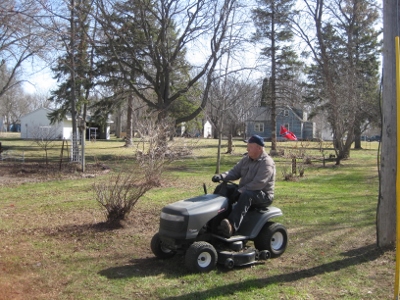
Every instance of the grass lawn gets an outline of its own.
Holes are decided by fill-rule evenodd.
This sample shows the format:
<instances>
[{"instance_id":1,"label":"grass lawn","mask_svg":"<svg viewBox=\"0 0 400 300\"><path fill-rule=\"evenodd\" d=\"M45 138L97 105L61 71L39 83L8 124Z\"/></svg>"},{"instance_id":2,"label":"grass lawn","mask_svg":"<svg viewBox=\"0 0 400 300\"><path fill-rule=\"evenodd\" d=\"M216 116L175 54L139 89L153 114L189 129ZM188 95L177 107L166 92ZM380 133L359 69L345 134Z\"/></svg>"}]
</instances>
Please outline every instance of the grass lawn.
<instances>
[{"instance_id":1,"label":"grass lawn","mask_svg":"<svg viewBox=\"0 0 400 300\"><path fill-rule=\"evenodd\" d=\"M64 167L61 174L45 166L44 151L30 141L23 141L17 136L0 135L3 148L24 154L25 161L0 161L0 299L238 299L355 299L392 299L394 289L395 251L391 249L384 251L376 247L375 217L378 197L377 142L362 142L363 150L351 150L351 158L342 162L342 166L335 166L333 162L327 162L325 166L317 158L334 153L330 143L281 142L278 146L286 155L274 158L277 165L277 178L274 205L282 209L284 215L276 220L285 225L289 233L289 246L282 256L256 265L229 270L221 266L206 274L191 274L185 269L183 257L178 255L169 260L162 261L155 258L150 249L150 240L157 231L160 211L163 205L203 193L202 183L206 183L210 193L216 185L210 181L216 169L217 141L176 139L175 143L196 145L192 155L183 157L166 166L161 186L150 191L138 202L123 229L108 230L98 225L105 220L103 211L94 199L93 183L103 182L115 171L136 172L131 166L136 148L125 148L122 140L116 139L86 143L86 159L88 167L84 176L77 167ZM304 176L288 181L284 179L291 167L290 155L303 153L312 158L312 163L304 166ZM236 139L234 154L223 154L221 170L225 171L232 167L246 150L243 142ZM57 142L49 152L51 165L58 166L61 142ZM94 166L107 166L108 173L99 172Z\"/></svg>"}]
</instances>

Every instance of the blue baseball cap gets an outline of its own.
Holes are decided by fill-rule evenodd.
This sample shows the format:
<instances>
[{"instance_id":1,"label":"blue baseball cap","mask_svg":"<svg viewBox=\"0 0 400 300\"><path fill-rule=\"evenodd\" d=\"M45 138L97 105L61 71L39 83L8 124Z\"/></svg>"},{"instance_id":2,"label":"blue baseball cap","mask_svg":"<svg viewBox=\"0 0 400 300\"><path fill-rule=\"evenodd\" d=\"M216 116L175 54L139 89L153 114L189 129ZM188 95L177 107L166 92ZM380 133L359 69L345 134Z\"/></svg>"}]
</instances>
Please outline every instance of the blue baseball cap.
<instances>
[{"instance_id":1,"label":"blue baseball cap","mask_svg":"<svg viewBox=\"0 0 400 300\"><path fill-rule=\"evenodd\" d=\"M265 140L261 137L257 135L254 135L252 136L245 142L250 143L255 143L263 147L265 146L264 141Z\"/></svg>"}]
</instances>

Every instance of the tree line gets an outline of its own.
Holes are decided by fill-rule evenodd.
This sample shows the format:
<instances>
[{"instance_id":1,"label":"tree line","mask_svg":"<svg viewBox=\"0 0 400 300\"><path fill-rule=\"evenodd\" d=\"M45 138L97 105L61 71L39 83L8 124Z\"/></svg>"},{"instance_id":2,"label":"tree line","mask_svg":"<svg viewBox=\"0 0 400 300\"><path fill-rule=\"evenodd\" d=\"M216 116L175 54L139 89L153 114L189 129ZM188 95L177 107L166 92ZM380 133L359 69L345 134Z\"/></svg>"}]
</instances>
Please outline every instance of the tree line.
<instances>
[{"instance_id":1,"label":"tree line","mask_svg":"<svg viewBox=\"0 0 400 300\"><path fill-rule=\"evenodd\" d=\"M0 96L3 114L9 115L16 110L6 108L7 96L23 82L22 63L35 59L42 59L51 67L58 84L48 99L56 110L52 116L54 121L71 112L74 120L85 119L89 109L99 123L104 123L110 113L126 112L127 124L127 145L131 144L136 118L153 115L159 120L169 118L173 125L207 118L213 123L216 133L235 134L243 131L244 120L249 117L250 108L263 105L271 108L272 122L276 122L276 105L289 105L307 109L311 116L324 115L332 129L338 160L348 157L351 143L359 142L361 134L370 123L378 123L379 64L380 48L379 8L373 0L282 0L278 1L200 0L183 1L179 0L152 1L86 0L50 1L38 0L7 0L2 2L0 12L2 31L0 53L2 57ZM253 66L243 65L249 47L257 47L259 56ZM272 132L272 150L276 150L276 132ZM74 124L75 131L79 131L79 124Z\"/></svg>"}]
</instances>

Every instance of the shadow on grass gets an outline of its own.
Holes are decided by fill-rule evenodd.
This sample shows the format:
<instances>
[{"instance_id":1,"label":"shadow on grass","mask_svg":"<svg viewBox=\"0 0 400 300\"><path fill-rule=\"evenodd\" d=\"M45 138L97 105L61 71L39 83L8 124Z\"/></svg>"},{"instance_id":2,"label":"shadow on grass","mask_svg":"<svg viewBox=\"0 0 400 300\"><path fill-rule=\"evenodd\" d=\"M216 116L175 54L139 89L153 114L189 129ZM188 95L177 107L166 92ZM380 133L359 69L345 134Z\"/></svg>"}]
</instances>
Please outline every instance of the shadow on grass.
<instances>
[{"instance_id":1,"label":"shadow on grass","mask_svg":"<svg viewBox=\"0 0 400 300\"><path fill-rule=\"evenodd\" d=\"M82 224L78 225L74 224L67 224L55 227L50 227L34 228L30 230L25 230L29 232L31 231L42 232L48 236L57 236L61 237L65 236L72 237L88 238L92 238L93 233L100 232L110 232L121 229L123 226L120 224L114 223L116 224L111 224L104 222L101 222L93 224Z\"/></svg>"},{"instance_id":2,"label":"shadow on grass","mask_svg":"<svg viewBox=\"0 0 400 300\"><path fill-rule=\"evenodd\" d=\"M216 298L220 296L226 296L235 291L235 293L241 290L245 291L251 289L264 288L269 285L279 283L286 283L316 276L330 272L334 272L352 266L376 260L386 251L378 248L374 244L345 252L340 254L345 258L318 266L289 273L256 279L249 280L238 283L233 283L215 288L205 291L194 292L179 296L168 297L163 299L167 300L180 299L201 299ZM154 258L150 258L131 260L129 265L114 267L100 271L99 274L110 279L117 279L152 275L165 274L171 277L178 277L187 275L182 265L182 256L171 260L165 261ZM221 268L220 273L226 272Z\"/></svg>"},{"instance_id":3,"label":"shadow on grass","mask_svg":"<svg viewBox=\"0 0 400 300\"><path fill-rule=\"evenodd\" d=\"M129 264L122 266L113 267L100 271L99 275L106 277L109 279L119 279L137 277L149 276L153 276L161 274L165 274L171 277L178 277L186 275L184 266L181 264L184 260L181 255L177 255L171 259L163 260L159 259L155 257L139 259L133 259L129 261Z\"/></svg>"},{"instance_id":4,"label":"shadow on grass","mask_svg":"<svg viewBox=\"0 0 400 300\"><path fill-rule=\"evenodd\" d=\"M165 300L182 299L201 299L216 298L219 296L226 296L232 293L236 293L241 290L245 291L250 289L251 290L259 288L264 288L269 285L279 283L286 283L312 277L331 272L333 272L353 266L375 260L381 256L384 252L384 250L377 248L376 245L370 245L342 253L341 255L345 257L344 259L335 261L325 264L307 269L304 269L290 273L277 275L271 277L267 277L249 280L238 283L233 283L223 286L205 291L193 292L185 295L162 298Z\"/></svg>"}]
</instances>

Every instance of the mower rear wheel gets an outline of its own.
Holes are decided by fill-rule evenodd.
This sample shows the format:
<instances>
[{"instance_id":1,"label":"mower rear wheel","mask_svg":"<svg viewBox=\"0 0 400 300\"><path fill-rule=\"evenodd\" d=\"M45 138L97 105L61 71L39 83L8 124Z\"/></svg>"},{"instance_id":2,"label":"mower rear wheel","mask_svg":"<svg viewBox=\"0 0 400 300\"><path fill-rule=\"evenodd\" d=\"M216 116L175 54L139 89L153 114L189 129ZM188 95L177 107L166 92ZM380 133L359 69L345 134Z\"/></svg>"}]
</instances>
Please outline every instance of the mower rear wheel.
<instances>
[{"instance_id":1,"label":"mower rear wheel","mask_svg":"<svg viewBox=\"0 0 400 300\"><path fill-rule=\"evenodd\" d=\"M155 256L161 259L167 259L173 257L176 253L176 252L165 247L162 242L160 238L159 233L156 233L153 237L151 241L151 249Z\"/></svg>"},{"instance_id":2,"label":"mower rear wheel","mask_svg":"<svg viewBox=\"0 0 400 300\"><path fill-rule=\"evenodd\" d=\"M254 241L255 247L260 251L264 250L268 250L271 254L271 258L275 258L278 257L284 253L286 249L288 240L287 230L282 224L270 222L265 224Z\"/></svg>"},{"instance_id":3,"label":"mower rear wheel","mask_svg":"<svg viewBox=\"0 0 400 300\"><path fill-rule=\"evenodd\" d=\"M201 240L200 242L195 242L190 246L186 252L185 259L185 264L189 271L194 272L202 272L202 273L211 271L216 265L218 259L218 255L214 247L210 244Z\"/></svg>"}]
</instances>

